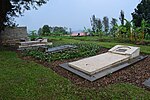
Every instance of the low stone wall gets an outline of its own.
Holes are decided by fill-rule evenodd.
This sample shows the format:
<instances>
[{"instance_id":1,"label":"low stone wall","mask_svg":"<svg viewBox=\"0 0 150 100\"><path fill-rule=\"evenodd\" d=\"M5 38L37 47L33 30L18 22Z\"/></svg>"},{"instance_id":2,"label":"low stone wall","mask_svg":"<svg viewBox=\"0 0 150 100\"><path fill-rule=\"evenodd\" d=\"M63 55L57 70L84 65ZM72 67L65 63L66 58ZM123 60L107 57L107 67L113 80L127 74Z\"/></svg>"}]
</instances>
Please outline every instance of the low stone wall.
<instances>
[{"instance_id":1,"label":"low stone wall","mask_svg":"<svg viewBox=\"0 0 150 100\"><path fill-rule=\"evenodd\" d=\"M20 39L24 39L27 40L28 39L27 28L28 27L15 27L13 28L7 27L4 29L5 30L1 32L2 43L4 44L8 44L12 45L10 44L15 44L15 43L20 41Z\"/></svg>"}]
</instances>

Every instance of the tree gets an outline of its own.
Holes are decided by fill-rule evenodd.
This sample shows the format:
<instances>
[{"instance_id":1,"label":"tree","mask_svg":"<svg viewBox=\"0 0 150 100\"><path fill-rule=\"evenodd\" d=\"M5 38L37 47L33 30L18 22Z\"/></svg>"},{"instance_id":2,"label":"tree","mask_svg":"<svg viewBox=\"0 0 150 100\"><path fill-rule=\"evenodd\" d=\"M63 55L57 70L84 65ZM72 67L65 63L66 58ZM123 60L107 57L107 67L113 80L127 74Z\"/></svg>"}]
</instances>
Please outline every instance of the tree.
<instances>
[{"instance_id":1,"label":"tree","mask_svg":"<svg viewBox=\"0 0 150 100\"><path fill-rule=\"evenodd\" d=\"M69 29L69 33L71 34L72 33L72 29L70 27Z\"/></svg>"},{"instance_id":2,"label":"tree","mask_svg":"<svg viewBox=\"0 0 150 100\"><path fill-rule=\"evenodd\" d=\"M97 28L97 32L102 32L102 24L101 19L97 19L96 24Z\"/></svg>"},{"instance_id":3,"label":"tree","mask_svg":"<svg viewBox=\"0 0 150 100\"><path fill-rule=\"evenodd\" d=\"M133 27L134 27L132 22L134 21L129 21L126 19L124 19L126 23L125 24L124 26L126 29L127 34L125 34L129 36L127 37L130 37L131 42L133 39Z\"/></svg>"},{"instance_id":4,"label":"tree","mask_svg":"<svg viewBox=\"0 0 150 100\"><path fill-rule=\"evenodd\" d=\"M108 34L109 28L109 20L107 16L103 17L103 24L105 33Z\"/></svg>"},{"instance_id":5,"label":"tree","mask_svg":"<svg viewBox=\"0 0 150 100\"><path fill-rule=\"evenodd\" d=\"M53 34L56 35L62 35L67 34L67 30L66 32L67 28L66 27L62 27L56 26L54 27L53 28Z\"/></svg>"},{"instance_id":6,"label":"tree","mask_svg":"<svg viewBox=\"0 0 150 100\"><path fill-rule=\"evenodd\" d=\"M150 30L149 25L148 23L147 25L148 21L146 21L143 19L141 23L141 27L139 27L139 31L141 32L138 32L142 34L140 34L141 38L142 43L143 41L143 40L145 37L147 30Z\"/></svg>"},{"instance_id":7,"label":"tree","mask_svg":"<svg viewBox=\"0 0 150 100\"><path fill-rule=\"evenodd\" d=\"M37 9L37 6L41 6L41 5L46 3L48 0L0 0L0 11L1 9L0 14L0 33L4 28L6 26L15 26L14 19L15 17L19 17L18 16L23 14L25 10L31 10L31 8Z\"/></svg>"},{"instance_id":8,"label":"tree","mask_svg":"<svg viewBox=\"0 0 150 100\"><path fill-rule=\"evenodd\" d=\"M90 17L90 19L92 28L93 33L96 33L96 18L94 14L91 19Z\"/></svg>"},{"instance_id":9,"label":"tree","mask_svg":"<svg viewBox=\"0 0 150 100\"><path fill-rule=\"evenodd\" d=\"M138 7L134 9L136 10L132 13L133 21L136 27L140 27L143 19L146 21L147 21L148 24L150 24L150 0L143 0L136 6Z\"/></svg>"},{"instance_id":10,"label":"tree","mask_svg":"<svg viewBox=\"0 0 150 100\"><path fill-rule=\"evenodd\" d=\"M37 37L36 30L30 31L30 35L29 33L31 40L32 41L36 40Z\"/></svg>"},{"instance_id":11,"label":"tree","mask_svg":"<svg viewBox=\"0 0 150 100\"><path fill-rule=\"evenodd\" d=\"M91 22L92 30L94 34L99 35L102 33L102 28L103 26L100 18L96 18L94 14L91 19L90 17Z\"/></svg>"},{"instance_id":12,"label":"tree","mask_svg":"<svg viewBox=\"0 0 150 100\"><path fill-rule=\"evenodd\" d=\"M40 37L43 33L42 28L39 28L38 33L38 34Z\"/></svg>"},{"instance_id":13,"label":"tree","mask_svg":"<svg viewBox=\"0 0 150 100\"><path fill-rule=\"evenodd\" d=\"M113 35L115 38L115 34L114 34L117 29L115 26L117 25L117 22L118 20L114 18L113 17L110 24L111 26L110 32L112 36Z\"/></svg>"},{"instance_id":14,"label":"tree","mask_svg":"<svg viewBox=\"0 0 150 100\"><path fill-rule=\"evenodd\" d=\"M43 34L41 35L48 35L50 33L50 29L48 25L44 25L42 29Z\"/></svg>"},{"instance_id":15,"label":"tree","mask_svg":"<svg viewBox=\"0 0 150 100\"><path fill-rule=\"evenodd\" d=\"M121 24L122 25L124 25L124 17L125 19L124 15L124 11L122 10L121 9L119 20L120 18Z\"/></svg>"}]
</instances>

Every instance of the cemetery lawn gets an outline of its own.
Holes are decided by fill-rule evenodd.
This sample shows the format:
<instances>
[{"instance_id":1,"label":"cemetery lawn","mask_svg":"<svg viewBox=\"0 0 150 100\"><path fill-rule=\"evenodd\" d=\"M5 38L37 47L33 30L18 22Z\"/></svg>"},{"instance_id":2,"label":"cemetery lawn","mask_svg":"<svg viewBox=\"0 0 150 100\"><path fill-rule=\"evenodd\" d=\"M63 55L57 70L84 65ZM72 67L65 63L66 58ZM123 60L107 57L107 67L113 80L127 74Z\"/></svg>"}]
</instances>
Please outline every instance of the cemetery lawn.
<instances>
[{"instance_id":1,"label":"cemetery lawn","mask_svg":"<svg viewBox=\"0 0 150 100\"><path fill-rule=\"evenodd\" d=\"M61 42L68 43L82 43L80 42L93 43L109 49L116 45L124 45L135 46L140 47L141 53L148 54L150 55L150 44L148 45L137 45L128 43L124 41L120 42L116 40L106 37L104 37L104 40L98 39L100 38L96 36L90 37L92 36L86 37L77 37L63 36L50 36L52 37L48 36L50 37L45 37L48 38L53 42L59 42L63 43ZM150 43L150 40L147 41Z\"/></svg>"},{"instance_id":2,"label":"cemetery lawn","mask_svg":"<svg viewBox=\"0 0 150 100\"><path fill-rule=\"evenodd\" d=\"M0 99L3 100L13 99L15 100L17 99L33 100L31 99L38 100L79 100L83 99L90 100L98 100L103 99L101 100L120 99L142 99L146 100L150 99L150 92L142 88L140 88L128 83L121 83L105 86L107 87L92 88L80 87L71 83L71 81L59 75L50 69L43 66L34 62L20 59L14 51L2 50L0 50ZM111 45L112 44L108 45L108 49ZM145 52L150 52L148 51L142 51Z\"/></svg>"}]
</instances>

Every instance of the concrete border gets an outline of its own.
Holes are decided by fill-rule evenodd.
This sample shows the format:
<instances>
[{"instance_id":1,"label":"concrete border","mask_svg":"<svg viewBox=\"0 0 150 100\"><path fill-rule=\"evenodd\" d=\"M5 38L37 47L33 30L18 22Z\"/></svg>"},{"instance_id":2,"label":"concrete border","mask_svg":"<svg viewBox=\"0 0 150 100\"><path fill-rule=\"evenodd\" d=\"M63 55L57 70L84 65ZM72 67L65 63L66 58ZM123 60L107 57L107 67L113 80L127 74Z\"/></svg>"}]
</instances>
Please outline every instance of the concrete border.
<instances>
[{"instance_id":1,"label":"concrete border","mask_svg":"<svg viewBox=\"0 0 150 100\"><path fill-rule=\"evenodd\" d=\"M113 66L114 67L109 68L94 74L93 75L89 75L79 70L73 68L68 65L68 63L60 64L59 66L77 75L90 81L91 81L91 82L103 77L112 73L119 70L131 65L140 61L146 58L148 56L139 56L135 58L127 61L121 64Z\"/></svg>"}]
</instances>

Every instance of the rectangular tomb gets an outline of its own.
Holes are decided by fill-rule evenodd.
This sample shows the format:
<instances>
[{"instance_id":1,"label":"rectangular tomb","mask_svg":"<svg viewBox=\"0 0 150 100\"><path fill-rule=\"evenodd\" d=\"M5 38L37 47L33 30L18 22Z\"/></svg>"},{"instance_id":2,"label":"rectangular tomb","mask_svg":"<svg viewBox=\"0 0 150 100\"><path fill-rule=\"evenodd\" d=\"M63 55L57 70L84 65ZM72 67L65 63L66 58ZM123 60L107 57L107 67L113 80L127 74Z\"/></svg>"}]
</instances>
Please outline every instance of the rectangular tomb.
<instances>
[{"instance_id":1,"label":"rectangular tomb","mask_svg":"<svg viewBox=\"0 0 150 100\"><path fill-rule=\"evenodd\" d=\"M83 71L83 72L88 74L91 75L103 70L112 66L123 62L129 60L129 56L127 55L122 55L106 52L108 53L105 53L95 56L87 58L72 62L68 63L68 65L78 70Z\"/></svg>"},{"instance_id":2,"label":"rectangular tomb","mask_svg":"<svg viewBox=\"0 0 150 100\"><path fill-rule=\"evenodd\" d=\"M147 57L141 56L139 55L140 51L140 48L138 47L129 46L119 45L114 46L116 47L111 48L108 52L98 55L82 59L77 61L61 64L59 65L62 67L78 75L91 81L93 81L106 75L110 73L112 73L116 71L126 67L139 61Z\"/></svg>"},{"instance_id":3,"label":"rectangular tomb","mask_svg":"<svg viewBox=\"0 0 150 100\"><path fill-rule=\"evenodd\" d=\"M91 75L96 73L113 66L124 62L132 58L134 58L138 56L139 56L139 47L126 46L122 45L117 45L111 49L106 53L105 53L91 57L87 58L72 62L68 63L68 65L78 70L82 71L87 74Z\"/></svg>"}]
</instances>

